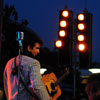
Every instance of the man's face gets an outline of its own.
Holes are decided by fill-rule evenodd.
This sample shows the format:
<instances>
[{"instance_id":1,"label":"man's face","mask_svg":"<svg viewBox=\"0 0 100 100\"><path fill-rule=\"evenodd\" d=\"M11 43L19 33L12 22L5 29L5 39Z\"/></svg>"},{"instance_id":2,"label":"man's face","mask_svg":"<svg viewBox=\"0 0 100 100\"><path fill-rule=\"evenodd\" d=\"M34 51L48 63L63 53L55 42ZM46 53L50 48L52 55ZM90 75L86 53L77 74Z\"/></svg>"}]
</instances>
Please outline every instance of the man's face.
<instances>
[{"instance_id":1,"label":"man's face","mask_svg":"<svg viewBox=\"0 0 100 100\"><path fill-rule=\"evenodd\" d=\"M39 53L40 53L40 49L39 51L40 47L40 44L39 43L35 43L35 44L32 49L30 47L28 51L31 52L34 57Z\"/></svg>"}]
</instances>

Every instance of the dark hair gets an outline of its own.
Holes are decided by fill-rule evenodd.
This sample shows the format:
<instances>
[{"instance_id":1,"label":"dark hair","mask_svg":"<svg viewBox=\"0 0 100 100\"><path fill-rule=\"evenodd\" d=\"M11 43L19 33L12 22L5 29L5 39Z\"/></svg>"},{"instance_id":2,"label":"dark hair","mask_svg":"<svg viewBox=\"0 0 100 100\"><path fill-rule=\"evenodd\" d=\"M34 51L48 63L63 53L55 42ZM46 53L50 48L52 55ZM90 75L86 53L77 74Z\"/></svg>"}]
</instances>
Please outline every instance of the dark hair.
<instances>
[{"instance_id":1,"label":"dark hair","mask_svg":"<svg viewBox=\"0 0 100 100\"><path fill-rule=\"evenodd\" d=\"M29 38L29 40L24 40L23 43L23 48L26 49L27 49L27 46L30 45L31 49L35 44L36 43L40 43L38 44L43 45L43 41L42 40L38 38L32 39Z\"/></svg>"},{"instance_id":2,"label":"dark hair","mask_svg":"<svg viewBox=\"0 0 100 100\"><path fill-rule=\"evenodd\" d=\"M85 91L86 91L87 95L90 95L91 92L93 96L93 98L95 98L98 97L98 95L100 95L100 93L97 92L100 91L100 73L93 74L89 76L88 80L87 80L87 85L86 85ZM97 99L93 99L93 100L97 100ZM100 96L99 96L100 97Z\"/></svg>"},{"instance_id":3,"label":"dark hair","mask_svg":"<svg viewBox=\"0 0 100 100\"><path fill-rule=\"evenodd\" d=\"M23 46L23 54L26 54L27 50L27 47L29 44L32 49L33 47L35 44L35 43L39 43L42 47L43 43L43 39L42 41L38 36L34 35L28 35L30 36L26 36L22 42Z\"/></svg>"}]
</instances>

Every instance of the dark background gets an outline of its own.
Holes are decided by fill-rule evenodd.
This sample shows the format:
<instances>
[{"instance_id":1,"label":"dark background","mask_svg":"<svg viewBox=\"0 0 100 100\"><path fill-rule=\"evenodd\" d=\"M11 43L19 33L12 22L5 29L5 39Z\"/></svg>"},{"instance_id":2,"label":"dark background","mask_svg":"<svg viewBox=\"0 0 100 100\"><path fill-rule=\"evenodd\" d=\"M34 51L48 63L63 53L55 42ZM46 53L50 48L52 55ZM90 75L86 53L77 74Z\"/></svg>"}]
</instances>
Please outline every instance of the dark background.
<instances>
[{"instance_id":1,"label":"dark background","mask_svg":"<svg viewBox=\"0 0 100 100\"><path fill-rule=\"evenodd\" d=\"M4 0L4 6L7 2L8 5L14 5L18 13L19 21L19 22L23 19L27 19L29 23L28 26L29 27L37 33L44 41L44 46L48 47L51 50L55 49L54 48L54 42L58 37L57 38L59 15L59 10L60 10L64 9L66 2L67 1L67 3L68 9L72 10L74 13L74 19L76 18L76 14L78 13L82 13L85 7L87 7L88 11L89 12L93 14L93 38L92 43L93 43L92 47L93 51L93 62L100 62L100 57L99 50L100 52L100 47L99 45L100 41L99 37L100 37L99 27L100 19L99 21L100 15L99 11L100 7L100 2L99 0L95 1L91 0L43 0L28 0L30 1L24 0Z\"/></svg>"},{"instance_id":2,"label":"dark background","mask_svg":"<svg viewBox=\"0 0 100 100\"><path fill-rule=\"evenodd\" d=\"M54 41L59 37L57 37L59 18L59 10L60 10L64 9L65 5L65 0L42 0L44 1L38 0L28 0L30 1L24 0L16 0L18 1L10 0L4 0L4 4L2 5L8 4L8 6L13 5L14 5L15 8L18 14L18 21L19 23L25 19L29 20L28 21L28 25L27 25L30 30L25 28L21 28L26 32L30 33L31 29L33 30L32 32L36 34L41 38L44 40L44 45L45 49L43 50L41 56L39 57L39 61L44 55L44 59L41 60L42 64L48 65L46 67L50 68L49 69L49 71L53 71L58 76L56 77L60 77L65 71L66 66L62 68L57 69L59 68L56 65L58 63L56 63L55 62L55 66L51 64L54 64L52 57L57 57L57 55L53 50L54 50ZM89 0L88 0L86 6L85 3L86 0L80 0L82 1L76 0L67 0L67 3L68 9L73 11L74 13L74 18L76 18L76 14L78 13L82 13L85 7L87 7L88 11L93 14L93 32L92 37L93 37L92 41L93 43L92 47L93 51L93 62L100 62L99 55L100 48L99 43L100 41L99 36L100 38L99 29L99 20L100 16L99 11L100 7L99 5L100 1L99 0L96 2ZM71 97L73 96L73 70L71 70L71 72L69 76L63 81L62 80L62 84L60 85L62 89L62 96L58 99L61 100L70 100L66 98ZM16 48L13 48L15 44L16 43L12 41L15 40L14 35L15 34L11 34L13 35L5 38L9 41L11 41L10 49L8 49L12 51L8 52L3 52L3 54L7 54L8 59L4 60L4 64L7 62L5 61L15 55L13 55L9 54ZM81 92L84 92L84 86L80 84L81 80L80 75L80 73L76 71L77 76L76 81L76 86L78 90L77 93L76 92L78 98L81 98ZM5 26L7 29L5 33L15 33L15 30L17 31L20 28L18 27L14 30L14 24L15 26L17 25L13 23L12 26L10 21L10 25L11 25L8 29L9 23L5 24ZM9 48L9 44L8 47L5 43L6 46L3 45L5 50ZM3 58L3 59L7 58L6 57L5 55ZM82 87L83 86L82 90L80 90L80 87ZM86 93L82 93L83 97L85 94ZM1 78L2 80L2 76L1 74ZM66 93L67 94L67 97L66 97ZM51 51L53 51L52 54ZM57 59L55 61L57 62ZM7 28L6 26L7 24ZM12 27L12 31L11 29ZM9 56L8 55L10 55L10 57ZM51 62L50 60L51 58ZM86 95L85 97L87 97Z\"/></svg>"}]
</instances>

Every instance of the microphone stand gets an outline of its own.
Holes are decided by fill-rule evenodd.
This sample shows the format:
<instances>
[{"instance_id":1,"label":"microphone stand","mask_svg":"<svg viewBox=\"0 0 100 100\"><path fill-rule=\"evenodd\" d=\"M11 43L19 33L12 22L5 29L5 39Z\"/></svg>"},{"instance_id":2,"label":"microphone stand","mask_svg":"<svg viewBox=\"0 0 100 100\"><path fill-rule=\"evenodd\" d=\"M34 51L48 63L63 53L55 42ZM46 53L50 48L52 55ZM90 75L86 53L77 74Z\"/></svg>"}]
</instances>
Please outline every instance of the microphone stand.
<instances>
[{"instance_id":1,"label":"microphone stand","mask_svg":"<svg viewBox=\"0 0 100 100\"><path fill-rule=\"evenodd\" d=\"M20 85L20 72L21 64L22 52L22 44L23 36L23 32L17 32L17 39L16 39L19 43L19 50L18 63L19 61L18 66L18 100L20 100L20 89L19 91Z\"/></svg>"}]
</instances>

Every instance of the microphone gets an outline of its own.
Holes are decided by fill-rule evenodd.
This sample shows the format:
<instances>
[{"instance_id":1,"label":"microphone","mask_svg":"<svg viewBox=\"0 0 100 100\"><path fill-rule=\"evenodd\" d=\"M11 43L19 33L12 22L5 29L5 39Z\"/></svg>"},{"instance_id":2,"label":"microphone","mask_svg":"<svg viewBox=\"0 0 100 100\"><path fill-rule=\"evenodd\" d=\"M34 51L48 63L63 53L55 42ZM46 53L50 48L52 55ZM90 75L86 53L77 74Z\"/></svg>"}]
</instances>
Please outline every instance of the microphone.
<instances>
[{"instance_id":1,"label":"microphone","mask_svg":"<svg viewBox=\"0 0 100 100\"><path fill-rule=\"evenodd\" d=\"M24 33L22 32L16 32L16 39L17 41L25 39L24 38Z\"/></svg>"},{"instance_id":2,"label":"microphone","mask_svg":"<svg viewBox=\"0 0 100 100\"><path fill-rule=\"evenodd\" d=\"M24 38L24 33L22 32L16 32L16 39L19 43L19 46L22 46L22 41Z\"/></svg>"}]
</instances>

